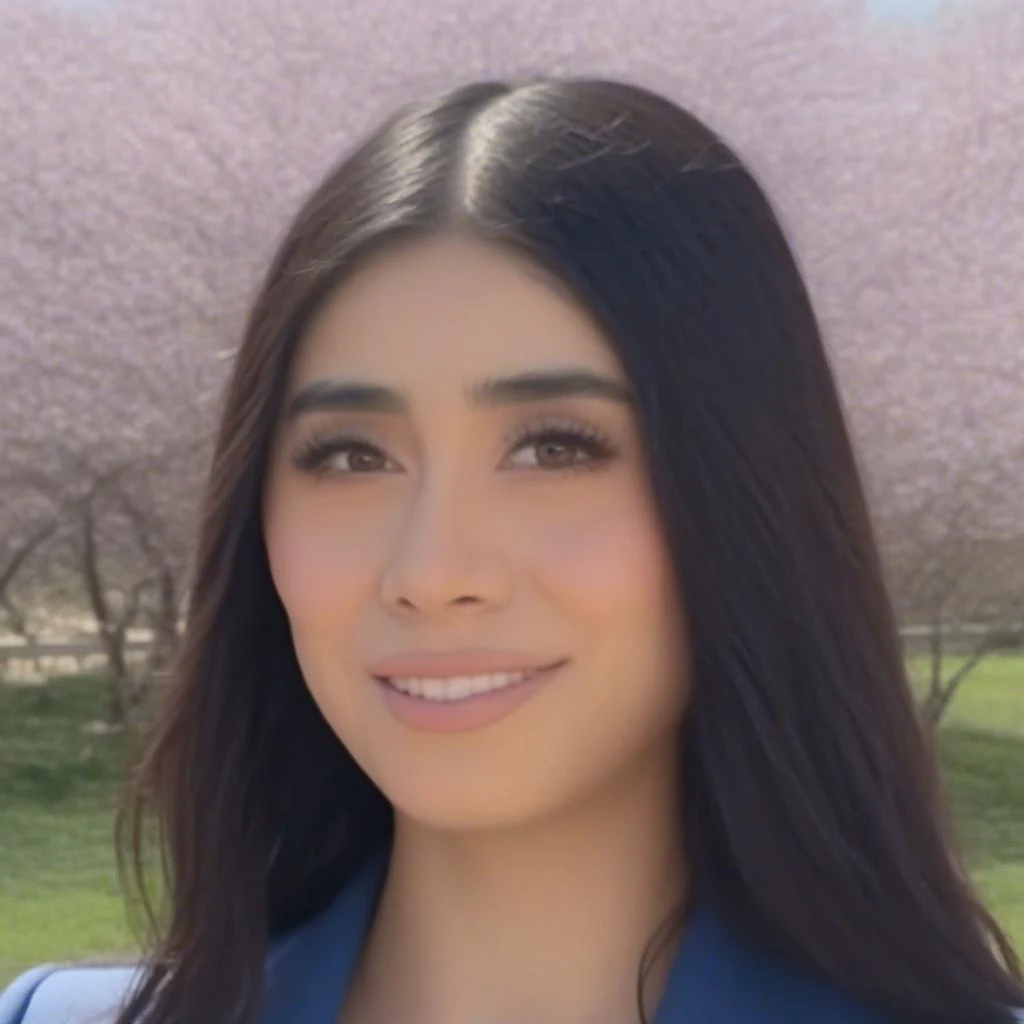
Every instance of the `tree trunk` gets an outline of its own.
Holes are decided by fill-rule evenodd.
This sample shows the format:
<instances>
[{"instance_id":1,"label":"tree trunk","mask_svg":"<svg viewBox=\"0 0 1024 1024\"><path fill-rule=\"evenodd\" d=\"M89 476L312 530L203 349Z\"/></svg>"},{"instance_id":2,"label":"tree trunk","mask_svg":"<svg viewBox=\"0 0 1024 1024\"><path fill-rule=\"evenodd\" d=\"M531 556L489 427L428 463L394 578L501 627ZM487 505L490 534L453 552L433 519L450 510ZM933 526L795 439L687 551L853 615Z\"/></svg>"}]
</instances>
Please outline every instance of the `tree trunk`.
<instances>
[{"instance_id":1,"label":"tree trunk","mask_svg":"<svg viewBox=\"0 0 1024 1024\"><path fill-rule=\"evenodd\" d=\"M87 504L83 507L81 567L86 592L93 614L98 626L98 637L107 657L109 674L108 709L109 723L113 725L124 725L128 716L128 706L126 698L126 688L128 673L124 649L124 631L113 622L110 608L103 589L98 560L98 551L95 532L95 521L91 507Z\"/></svg>"}]
</instances>

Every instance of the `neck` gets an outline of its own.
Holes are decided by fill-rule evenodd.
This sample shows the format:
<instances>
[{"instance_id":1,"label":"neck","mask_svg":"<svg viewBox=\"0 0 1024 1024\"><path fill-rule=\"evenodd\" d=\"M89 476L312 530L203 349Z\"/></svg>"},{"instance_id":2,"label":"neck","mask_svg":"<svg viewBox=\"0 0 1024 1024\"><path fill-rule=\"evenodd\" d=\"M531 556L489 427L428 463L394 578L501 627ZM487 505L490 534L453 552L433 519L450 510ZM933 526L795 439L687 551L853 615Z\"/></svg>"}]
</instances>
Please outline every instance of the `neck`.
<instances>
[{"instance_id":1,"label":"neck","mask_svg":"<svg viewBox=\"0 0 1024 1024\"><path fill-rule=\"evenodd\" d=\"M613 1024L637 1020L637 983L641 958L651 938L684 897L687 883L676 788L664 764L657 771L649 764L569 810L509 831L439 832L396 815L395 839L383 892L346 1005L345 1022L407 1021L422 1024ZM644 991L646 1011L653 1012L662 994L677 940L663 945L661 954L652 961Z\"/></svg>"}]
</instances>

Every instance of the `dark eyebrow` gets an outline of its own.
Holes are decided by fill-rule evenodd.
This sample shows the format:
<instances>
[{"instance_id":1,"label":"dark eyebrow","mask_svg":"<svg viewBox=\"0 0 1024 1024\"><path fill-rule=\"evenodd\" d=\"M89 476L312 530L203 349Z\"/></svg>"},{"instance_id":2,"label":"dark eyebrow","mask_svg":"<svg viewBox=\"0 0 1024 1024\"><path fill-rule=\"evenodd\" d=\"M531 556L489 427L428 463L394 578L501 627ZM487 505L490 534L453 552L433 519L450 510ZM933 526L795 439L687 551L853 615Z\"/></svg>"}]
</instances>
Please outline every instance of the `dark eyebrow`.
<instances>
[{"instance_id":1,"label":"dark eyebrow","mask_svg":"<svg viewBox=\"0 0 1024 1024\"><path fill-rule=\"evenodd\" d=\"M632 406L634 401L631 389L623 383L585 369L570 368L565 370L523 372L509 377L482 380L466 389L466 402L473 408L532 402L568 397L597 397ZM303 414L320 411L349 411L400 414L408 414L410 402L403 392L380 385L363 382L324 379L312 382L298 391L288 404L285 419L290 422Z\"/></svg>"}]
</instances>

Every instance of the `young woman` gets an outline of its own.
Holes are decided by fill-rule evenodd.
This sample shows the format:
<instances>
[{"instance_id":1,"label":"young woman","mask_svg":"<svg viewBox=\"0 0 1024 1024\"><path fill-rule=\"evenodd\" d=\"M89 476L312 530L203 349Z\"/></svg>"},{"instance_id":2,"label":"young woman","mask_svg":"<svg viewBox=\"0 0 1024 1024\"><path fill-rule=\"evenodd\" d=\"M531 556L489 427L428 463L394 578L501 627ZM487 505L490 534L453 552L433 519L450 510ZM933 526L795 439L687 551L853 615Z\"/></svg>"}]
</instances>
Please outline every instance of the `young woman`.
<instances>
[{"instance_id":1,"label":"young woman","mask_svg":"<svg viewBox=\"0 0 1024 1024\"><path fill-rule=\"evenodd\" d=\"M184 653L120 835L142 885L149 811L159 823L168 911L137 969L37 968L14 983L2 1004L8 1021L58 1021L106 1007L119 1024L627 1024L1009 1024L1024 999L1017 957L969 884L954 842L932 750L917 719L847 428L806 289L767 198L733 151L689 113L644 89L612 81L551 79L472 85L402 109L331 173L297 214L257 297L231 380L205 502Z\"/></svg>"}]
</instances>

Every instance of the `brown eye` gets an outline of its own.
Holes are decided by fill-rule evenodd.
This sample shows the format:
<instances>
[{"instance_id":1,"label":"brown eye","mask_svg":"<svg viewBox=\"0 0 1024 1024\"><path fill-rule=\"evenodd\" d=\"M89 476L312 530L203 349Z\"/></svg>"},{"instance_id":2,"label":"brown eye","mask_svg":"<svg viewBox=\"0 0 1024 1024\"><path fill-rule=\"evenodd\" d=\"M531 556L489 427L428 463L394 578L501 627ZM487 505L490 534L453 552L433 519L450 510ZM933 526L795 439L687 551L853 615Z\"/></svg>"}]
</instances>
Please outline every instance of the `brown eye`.
<instances>
[{"instance_id":1,"label":"brown eye","mask_svg":"<svg viewBox=\"0 0 1024 1024\"><path fill-rule=\"evenodd\" d=\"M524 466L520 460L515 468L536 469L550 473L569 472L598 469L616 457L616 449L604 435L591 428L570 424L566 425L528 428L517 435L512 444L513 453L524 451L533 452L533 458ZM391 465L383 450L363 439L347 436L315 435L304 443L291 459L298 469L317 477L345 477L391 472Z\"/></svg>"},{"instance_id":2,"label":"brown eye","mask_svg":"<svg viewBox=\"0 0 1024 1024\"><path fill-rule=\"evenodd\" d=\"M561 468L574 463L576 455L582 450L580 445L569 442L553 439L549 439L539 442L534 445L539 457L537 462L556 468Z\"/></svg>"},{"instance_id":3,"label":"brown eye","mask_svg":"<svg viewBox=\"0 0 1024 1024\"><path fill-rule=\"evenodd\" d=\"M615 450L609 441L596 431L574 426L532 428L518 436L513 451L534 450L536 468L556 472L563 471L570 472L600 468L614 457Z\"/></svg>"},{"instance_id":4,"label":"brown eye","mask_svg":"<svg viewBox=\"0 0 1024 1024\"><path fill-rule=\"evenodd\" d=\"M362 471L367 472L378 471L384 467L380 464L386 461L381 454L372 448L352 445L345 451L337 454L347 455L350 469L354 472Z\"/></svg>"},{"instance_id":5,"label":"brown eye","mask_svg":"<svg viewBox=\"0 0 1024 1024\"><path fill-rule=\"evenodd\" d=\"M292 459L294 465L299 469L317 476L337 475L342 476L381 472L387 469L387 458L379 448L363 440L354 438L314 436L299 449Z\"/></svg>"}]
</instances>

